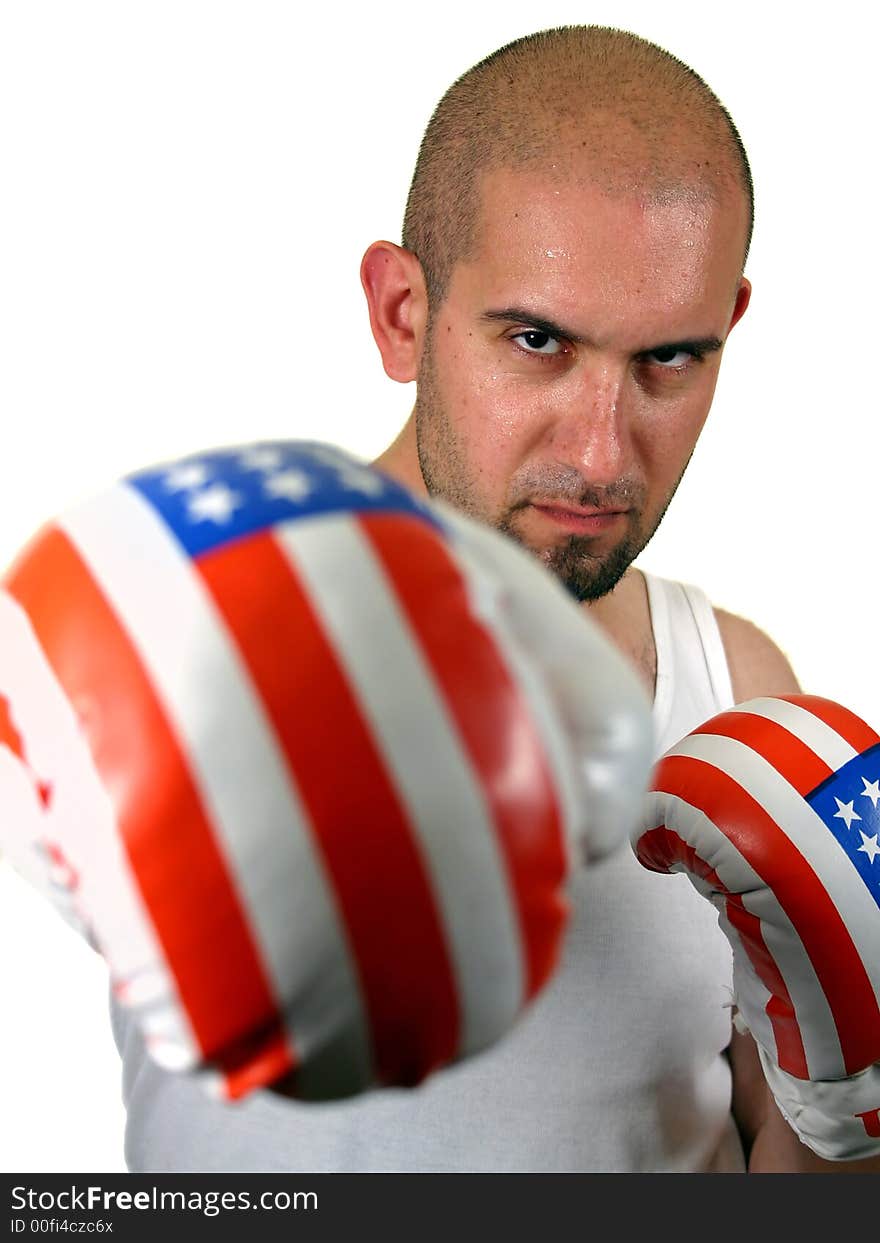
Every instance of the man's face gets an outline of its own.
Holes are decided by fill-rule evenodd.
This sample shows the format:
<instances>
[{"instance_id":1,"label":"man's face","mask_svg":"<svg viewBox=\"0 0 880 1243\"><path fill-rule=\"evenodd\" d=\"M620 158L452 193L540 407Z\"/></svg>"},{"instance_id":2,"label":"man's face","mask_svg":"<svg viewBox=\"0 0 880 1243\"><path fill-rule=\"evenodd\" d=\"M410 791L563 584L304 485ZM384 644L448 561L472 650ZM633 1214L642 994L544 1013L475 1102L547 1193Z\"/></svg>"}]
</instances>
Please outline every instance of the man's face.
<instances>
[{"instance_id":1,"label":"man's face","mask_svg":"<svg viewBox=\"0 0 880 1243\"><path fill-rule=\"evenodd\" d=\"M501 170L484 177L478 258L455 267L445 300L432 318L420 364L416 416L419 461L428 491L507 533L535 552L578 599L595 599L609 591L654 533L690 458L713 398L723 340L749 298L739 279L746 226L745 205L738 200L649 203L634 196L608 196L588 181L550 183L534 174Z\"/></svg>"}]
</instances>

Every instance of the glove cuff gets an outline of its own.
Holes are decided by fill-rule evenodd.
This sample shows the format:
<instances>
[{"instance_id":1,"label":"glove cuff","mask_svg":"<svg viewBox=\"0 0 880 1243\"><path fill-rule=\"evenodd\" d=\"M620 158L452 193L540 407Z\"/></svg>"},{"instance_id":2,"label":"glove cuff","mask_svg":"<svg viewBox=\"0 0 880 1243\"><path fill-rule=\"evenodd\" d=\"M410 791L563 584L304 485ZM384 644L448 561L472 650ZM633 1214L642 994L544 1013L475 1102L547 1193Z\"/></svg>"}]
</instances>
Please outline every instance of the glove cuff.
<instances>
[{"instance_id":1,"label":"glove cuff","mask_svg":"<svg viewBox=\"0 0 880 1243\"><path fill-rule=\"evenodd\" d=\"M819 1156L830 1161L858 1160L880 1155L880 1063L848 1078L831 1081L800 1080L781 1070L759 1045L758 1050L766 1079L781 1113L803 1143Z\"/></svg>"}]
</instances>

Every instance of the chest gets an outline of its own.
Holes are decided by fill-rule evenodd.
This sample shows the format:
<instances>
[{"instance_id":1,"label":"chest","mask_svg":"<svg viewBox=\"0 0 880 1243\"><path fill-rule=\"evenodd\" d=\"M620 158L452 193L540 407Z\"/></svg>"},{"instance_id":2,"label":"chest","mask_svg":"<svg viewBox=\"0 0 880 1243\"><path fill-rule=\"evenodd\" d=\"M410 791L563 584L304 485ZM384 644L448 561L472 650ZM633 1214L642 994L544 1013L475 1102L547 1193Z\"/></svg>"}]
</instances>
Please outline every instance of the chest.
<instances>
[{"instance_id":1,"label":"chest","mask_svg":"<svg viewBox=\"0 0 880 1243\"><path fill-rule=\"evenodd\" d=\"M642 869L626 845L615 856L577 875L571 892L572 919L559 972L514 1039L526 1046L535 1041L534 1055L553 1047L552 1063L568 1079L575 1067L580 1085L590 1084L589 1067L602 1066L602 1075L589 1089L600 1098L631 1094L636 1084L655 1094L661 1084L675 1085L678 1090L691 1083L695 1068L708 1066L728 1045L731 1031L732 955L713 906L702 898L684 876L660 876Z\"/></svg>"}]
</instances>

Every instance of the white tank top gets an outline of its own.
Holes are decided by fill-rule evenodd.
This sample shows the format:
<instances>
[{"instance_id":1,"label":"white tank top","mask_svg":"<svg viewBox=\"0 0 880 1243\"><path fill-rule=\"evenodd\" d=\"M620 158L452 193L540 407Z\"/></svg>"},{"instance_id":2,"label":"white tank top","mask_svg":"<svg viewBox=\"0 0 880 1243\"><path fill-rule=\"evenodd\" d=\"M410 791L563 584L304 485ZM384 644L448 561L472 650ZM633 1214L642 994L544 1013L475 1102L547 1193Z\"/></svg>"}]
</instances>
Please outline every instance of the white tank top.
<instances>
[{"instance_id":1,"label":"white tank top","mask_svg":"<svg viewBox=\"0 0 880 1243\"><path fill-rule=\"evenodd\" d=\"M326 1105L297 1104L262 1091L233 1106L214 1101L195 1081L163 1072L148 1058L135 1028L111 1002L114 1033L123 1061L123 1094L127 1109L126 1158L130 1171L365 1172L643 1172L742 1171L745 1162L730 1112L731 1076L724 1051L731 1037L732 957L713 910L683 876L661 876L645 871L625 846L612 858L578 874L572 888L573 916L558 974L512 1032L495 1047L461 1065L442 1071L416 1090L385 1090ZM733 702L726 660L712 608L702 591L645 574L657 653L654 719L658 757L691 729Z\"/></svg>"}]
</instances>

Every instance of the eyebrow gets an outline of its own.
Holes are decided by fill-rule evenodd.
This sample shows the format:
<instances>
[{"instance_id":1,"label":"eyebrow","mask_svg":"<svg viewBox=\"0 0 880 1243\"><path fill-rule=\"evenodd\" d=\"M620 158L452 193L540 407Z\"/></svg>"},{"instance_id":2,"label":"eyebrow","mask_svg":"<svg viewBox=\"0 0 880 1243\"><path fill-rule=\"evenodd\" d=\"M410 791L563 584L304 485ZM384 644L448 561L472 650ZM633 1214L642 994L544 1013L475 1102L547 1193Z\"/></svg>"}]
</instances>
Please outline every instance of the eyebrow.
<instances>
[{"instance_id":1,"label":"eyebrow","mask_svg":"<svg viewBox=\"0 0 880 1243\"><path fill-rule=\"evenodd\" d=\"M591 339L575 332L555 322L536 315L520 306L486 310L480 317L483 321L492 322L524 323L552 337L567 340L575 344L594 345ZM640 351L639 354L647 354L660 349L668 349L685 350L700 356L720 350L724 341L714 336L702 338L693 338L684 340L659 342Z\"/></svg>"}]
</instances>

